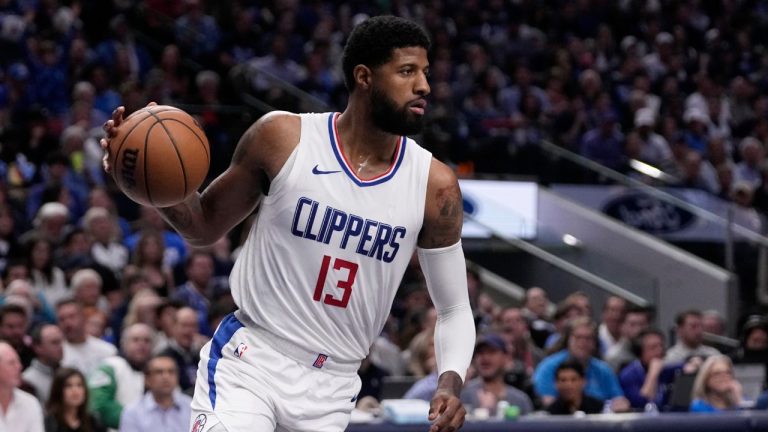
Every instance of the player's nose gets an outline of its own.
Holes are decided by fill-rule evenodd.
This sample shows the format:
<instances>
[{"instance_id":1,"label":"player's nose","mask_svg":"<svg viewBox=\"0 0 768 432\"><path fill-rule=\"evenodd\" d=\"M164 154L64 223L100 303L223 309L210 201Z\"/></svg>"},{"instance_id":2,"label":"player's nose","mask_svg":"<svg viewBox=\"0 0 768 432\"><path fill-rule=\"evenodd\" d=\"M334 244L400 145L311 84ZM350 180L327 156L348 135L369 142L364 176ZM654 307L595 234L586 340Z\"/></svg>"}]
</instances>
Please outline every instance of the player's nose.
<instances>
[{"instance_id":1,"label":"player's nose","mask_svg":"<svg viewBox=\"0 0 768 432\"><path fill-rule=\"evenodd\" d=\"M428 95L431 91L430 85L429 85L427 77L425 73L421 73L418 78L414 84L414 93L422 97Z\"/></svg>"}]
</instances>

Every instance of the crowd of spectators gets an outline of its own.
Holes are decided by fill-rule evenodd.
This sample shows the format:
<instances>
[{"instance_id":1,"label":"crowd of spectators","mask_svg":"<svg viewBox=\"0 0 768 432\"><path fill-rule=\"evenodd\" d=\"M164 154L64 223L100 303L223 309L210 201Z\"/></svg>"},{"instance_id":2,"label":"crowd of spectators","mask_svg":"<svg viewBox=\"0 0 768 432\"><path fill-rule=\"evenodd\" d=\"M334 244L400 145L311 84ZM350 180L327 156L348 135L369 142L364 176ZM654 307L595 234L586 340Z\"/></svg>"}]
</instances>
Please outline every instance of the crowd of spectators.
<instances>
[{"instance_id":1,"label":"crowd of spectators","mask_svg":"<svg viewBox=\"0 0 768 432\"><path fill-rule=\"evenodd\" d=\"M120 104L130 113L152 101L186 107L201 120L212 146L211 178L226 168L239 132L266 109L342 109L347 101L339 66L343 44L353 25L371 14L393 13L419 21L431 34L431 98L421 143L460 173L533 173L545 169L536 147L544 138L614 169L627 172L629 159L641 160L670 174L674 184L702 189L760 212L768 211L768 172L764 155L768 139L768 66L764 52L768 36L768 5L762 2L516 0L352 2L282 0L215 2L200 0L0 0L0 263L2 298L0 325L0 422L33 421L38 411L45 413L45 430L112 429L139 430L148 410L172 420L185 417L186 394L193 389L200 348L223 316L234 308L226 280L241 242L237 232L206 249L191 249L152 209L138 206L119 193L101 167L101 125ZM659 409L677 409L669 393L680 376L695 376L695 409L724 409L740 406L742 399L733 379L722 383L734 366L701 342L702 316L694 311L680 314L674 346L667 345L665 332L653 331L650 311L633 309L620 299L609 299L595 324L589 297L575 294L552 308L543 289L532 288L522 308L501 308L480 288L478 275L469 272L468 279L480 336L463 401L494 416L501 398L524 414L541 409L559 412L644 409L649 403ZM385 330L361 369L366 394L376 398L386 375L407 375L420 379L409 396L426 397L437 382L432 337L435 315L417 270L407 274ZM741 347L729 355L733 362L765 361L768 331L761 317L744 324ZM20 386L35 396L38 403L16 389Z\"/></svg>"}]
</instances>

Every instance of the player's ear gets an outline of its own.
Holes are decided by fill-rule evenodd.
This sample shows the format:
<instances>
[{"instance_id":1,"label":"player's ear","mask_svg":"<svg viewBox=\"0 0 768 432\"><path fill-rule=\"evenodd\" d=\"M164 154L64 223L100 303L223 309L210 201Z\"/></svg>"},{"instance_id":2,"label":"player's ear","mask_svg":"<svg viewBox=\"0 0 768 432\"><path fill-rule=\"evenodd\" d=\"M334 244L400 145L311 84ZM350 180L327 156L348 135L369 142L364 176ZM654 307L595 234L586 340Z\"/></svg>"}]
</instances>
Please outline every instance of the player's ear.
<instances>
[{"instance_id":1,"label":"player's ear","mask_svg":"<svg viewBox=\"0 0 768 432\"><path fill-rule=\"evenodd\" d=\"M372 70L367 66L361 64L356 66L353 70L353 75L355 82L356 86L362 89L366 90L370 88L372 76Z\"/></svg>"}]
</instances>

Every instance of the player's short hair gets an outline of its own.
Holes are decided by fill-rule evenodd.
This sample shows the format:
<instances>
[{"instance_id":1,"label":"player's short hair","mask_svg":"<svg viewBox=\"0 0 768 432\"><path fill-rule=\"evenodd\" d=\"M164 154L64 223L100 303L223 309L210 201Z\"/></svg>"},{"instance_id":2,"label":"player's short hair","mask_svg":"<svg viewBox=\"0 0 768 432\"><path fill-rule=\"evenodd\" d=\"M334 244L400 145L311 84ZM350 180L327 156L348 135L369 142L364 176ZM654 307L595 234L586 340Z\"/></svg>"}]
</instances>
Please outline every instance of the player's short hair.
<instances>
[{"instance_id":1,"label":"player's short hair","mask_svg":"<svg viewBox=\"0 0 768 432\"><path fill-rule=\"evenodd\" d=\"M393 49L408 47L422 47L428 50L430 45L430 40L425 30L417 24L407 19L387 15L372 17L362 22L353 29L348 39L343 52L342 62L345 84L348 90L352 91L355 87L353 71L356 66L361 64L373 69L391 60Z\"/></svg>"}]
</instances>

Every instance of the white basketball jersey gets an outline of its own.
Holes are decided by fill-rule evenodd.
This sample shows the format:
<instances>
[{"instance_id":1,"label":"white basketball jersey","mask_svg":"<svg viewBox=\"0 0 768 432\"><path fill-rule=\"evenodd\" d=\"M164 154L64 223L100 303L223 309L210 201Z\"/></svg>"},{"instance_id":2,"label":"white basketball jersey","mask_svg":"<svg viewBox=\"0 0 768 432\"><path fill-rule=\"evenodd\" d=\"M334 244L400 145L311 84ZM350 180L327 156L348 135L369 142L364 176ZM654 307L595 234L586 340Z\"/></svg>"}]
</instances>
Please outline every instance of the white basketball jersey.
<instances>
[{"instance_id":1,"label":"white basketball jersey","mask_svg":"<svg viewBox=\"0 0 768 432\"><path fill-rule=\"evenodd\" d=\"M256 221L232 271L231 286L234 299L247 320L289 342L325 354L339 361L358 361L364 358L386 321L396 292L416 246L418 234L422 226L431 154L407 137L399 138L392 164L387 172L373 179L359 179L343 156L336 126L337 113L301 114L301 134L299 143L271 184L269 194L263 199Z\"/></svg>"}]
</instances>

